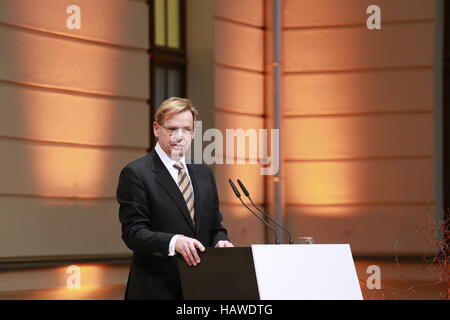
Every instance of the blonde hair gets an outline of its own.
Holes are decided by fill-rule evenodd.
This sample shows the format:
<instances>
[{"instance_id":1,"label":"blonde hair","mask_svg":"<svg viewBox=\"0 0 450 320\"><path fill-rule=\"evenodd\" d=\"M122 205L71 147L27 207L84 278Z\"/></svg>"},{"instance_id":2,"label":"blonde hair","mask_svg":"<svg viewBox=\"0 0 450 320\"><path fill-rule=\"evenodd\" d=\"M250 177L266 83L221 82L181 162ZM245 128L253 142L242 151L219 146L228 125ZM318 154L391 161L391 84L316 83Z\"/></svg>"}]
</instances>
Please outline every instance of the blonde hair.
<instances>
[{"instance_id":1,"label":"blonde hair","mask_svg":"<svg viewBox=\"0 0 450 320\"><path fill-rule=\"evenodd\" d=\"M161 103L155 114L155 121L162 125L164 124L165 117L169 115L180 113L186 111L190 111L193 117L193 121L197 120L198 115L198 111L193 105L190 100L183 98L175 97L171 97Z\"/></svg>"}]
</instances>

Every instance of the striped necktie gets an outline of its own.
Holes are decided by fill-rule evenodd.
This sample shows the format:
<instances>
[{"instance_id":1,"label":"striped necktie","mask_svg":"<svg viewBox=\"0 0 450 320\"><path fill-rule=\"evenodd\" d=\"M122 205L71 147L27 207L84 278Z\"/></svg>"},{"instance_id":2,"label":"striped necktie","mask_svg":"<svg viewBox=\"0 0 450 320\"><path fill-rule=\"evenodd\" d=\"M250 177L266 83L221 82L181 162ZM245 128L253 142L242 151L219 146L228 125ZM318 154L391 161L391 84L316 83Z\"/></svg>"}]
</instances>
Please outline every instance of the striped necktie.
<instances>
[{"instance_id":1,"label":"striped necktie","mask_svg":"<svg viewBox=\"0 0 450 320\"><path fill-rule=\"evenodd\" d=\"M177 161L174 165L175 168L178 169L178 186L186 202L187 207L189 211L193 224L194 222L195 224L194 219L195 214L194 209L194 194L192 185L188 175L187 174L181 161Z\"/></svg>"}]
</instances>

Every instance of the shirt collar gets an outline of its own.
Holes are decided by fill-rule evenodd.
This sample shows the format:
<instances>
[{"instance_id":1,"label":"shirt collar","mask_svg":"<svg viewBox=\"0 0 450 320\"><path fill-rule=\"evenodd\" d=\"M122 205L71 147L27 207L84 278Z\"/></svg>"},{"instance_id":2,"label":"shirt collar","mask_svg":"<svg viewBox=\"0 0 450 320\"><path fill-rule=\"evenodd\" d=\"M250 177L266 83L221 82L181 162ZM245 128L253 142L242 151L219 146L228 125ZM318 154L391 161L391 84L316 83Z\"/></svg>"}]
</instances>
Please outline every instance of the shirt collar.
<instances>
[{"instance_id":1,"label":"shirt collar","mask_svg":"<svg viewBox=\"0 0 450 320\"><path fill-rule=\"evenodd\" d=\"M155 147L155 150L162 161L168 170L170 170L174 168L173 166L177 161L181 161L185 169L186 167L187 169L185 158L185 156L178 160L175 160L171 159L161 147L158 142Z\"/></svg>"}]
</instances>

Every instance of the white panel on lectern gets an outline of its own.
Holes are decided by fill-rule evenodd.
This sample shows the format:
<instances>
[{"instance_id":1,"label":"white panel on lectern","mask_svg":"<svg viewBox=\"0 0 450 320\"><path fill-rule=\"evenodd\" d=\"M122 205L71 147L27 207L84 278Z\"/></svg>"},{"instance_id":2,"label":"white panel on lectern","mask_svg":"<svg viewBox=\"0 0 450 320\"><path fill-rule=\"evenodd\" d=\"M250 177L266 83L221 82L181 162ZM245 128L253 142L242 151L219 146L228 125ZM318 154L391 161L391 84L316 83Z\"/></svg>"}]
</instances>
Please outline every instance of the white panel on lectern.
<instances>
[{"instance_id":1,"label":"white panel on lectern","mask_svg":"<svg viewBox=\"0 0 450 320\"><path fill-rule=\"evenodd\" d=\"M363 299L349 244L314 244L310 245L302 244L300 245L252 245L253 256L260 297L261 300L299 300L303 299L310 300L359 300Z\"/></svg>"}]
</instances>

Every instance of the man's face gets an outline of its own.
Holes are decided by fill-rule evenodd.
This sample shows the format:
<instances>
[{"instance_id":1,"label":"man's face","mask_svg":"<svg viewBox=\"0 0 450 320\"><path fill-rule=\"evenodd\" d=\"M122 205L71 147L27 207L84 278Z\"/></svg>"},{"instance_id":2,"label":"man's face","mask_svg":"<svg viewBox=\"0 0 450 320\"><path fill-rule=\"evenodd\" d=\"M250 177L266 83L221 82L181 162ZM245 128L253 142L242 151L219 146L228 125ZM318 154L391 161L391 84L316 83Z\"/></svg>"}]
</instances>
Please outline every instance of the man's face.
<instances>
[{"instance_id":1,"label":"man's face","mask_svg":"<svg viewBox=\"0 0 450 320\"><path fill-rule=\"evenodd\" d=\"M193 117L191 111L184 111L179 113L166 116L163 125L160 124L155 121L153 124L154 135L156 136L161 147L171 159L177 160L181 158L185 155L191 144L192 139L194 138Z\"/></svg>"}]
</instances>

